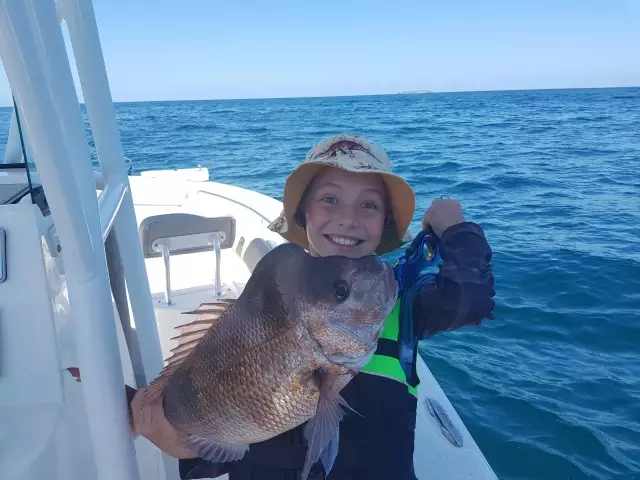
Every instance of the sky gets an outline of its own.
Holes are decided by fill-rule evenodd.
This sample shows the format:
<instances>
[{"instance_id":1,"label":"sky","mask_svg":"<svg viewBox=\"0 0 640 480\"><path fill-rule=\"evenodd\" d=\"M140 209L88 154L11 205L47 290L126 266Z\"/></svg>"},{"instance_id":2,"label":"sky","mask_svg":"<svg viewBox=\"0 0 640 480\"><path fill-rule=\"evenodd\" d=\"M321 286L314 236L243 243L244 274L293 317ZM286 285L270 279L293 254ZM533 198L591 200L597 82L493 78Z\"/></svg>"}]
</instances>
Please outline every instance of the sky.
<instances>
[{"instance_id":1,"label":"sky","mask_svg":"<svg viewBox=\"0 0 640 480\"><path fill-rule=\"evenodd\" d=\"M640 86L640 0L341 0L306 1L288 0L225 2L215 0L168 1L164 0L93 0L114 101L134 101L386 94L410 90L455 91ZM10 105L11 94L3 68L0 80L0 105Z\"/></svg>"}]
</instances>

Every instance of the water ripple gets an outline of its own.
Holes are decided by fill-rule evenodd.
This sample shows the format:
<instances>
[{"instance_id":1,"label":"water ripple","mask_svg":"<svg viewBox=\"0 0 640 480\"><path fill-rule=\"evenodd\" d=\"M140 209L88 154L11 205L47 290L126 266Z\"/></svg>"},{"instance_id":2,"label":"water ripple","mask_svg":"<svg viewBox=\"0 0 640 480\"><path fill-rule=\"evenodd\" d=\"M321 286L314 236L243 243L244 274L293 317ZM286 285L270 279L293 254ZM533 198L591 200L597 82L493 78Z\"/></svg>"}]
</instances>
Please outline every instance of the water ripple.
<instances>
[{"instance_id":1,"label":"water ripple","mask_svg":"<svg viewBox=\"0 0 640 480\"><path fill-rule=\"evenodd\" d=\"M125 155L132 160L134 172L151 168L208 166L213 180L238 184L281 199L284 178L303 159L307 149L324 136L345 131L356 131L381 144L389 153L395 168L416 189L417 209L411 228L414 234L430 201L445 193L461 199L466 217L481 224L492 246L496 291L496 320L432 337L422 343L422 354L498 475L505 479L640 479L640 247L640 109L640 89L629 89L499 92L302 99L134 103L118 104L116 109ZM0 132L6 141L11 110L0 110Z\"/></svg>"}]
</instances>

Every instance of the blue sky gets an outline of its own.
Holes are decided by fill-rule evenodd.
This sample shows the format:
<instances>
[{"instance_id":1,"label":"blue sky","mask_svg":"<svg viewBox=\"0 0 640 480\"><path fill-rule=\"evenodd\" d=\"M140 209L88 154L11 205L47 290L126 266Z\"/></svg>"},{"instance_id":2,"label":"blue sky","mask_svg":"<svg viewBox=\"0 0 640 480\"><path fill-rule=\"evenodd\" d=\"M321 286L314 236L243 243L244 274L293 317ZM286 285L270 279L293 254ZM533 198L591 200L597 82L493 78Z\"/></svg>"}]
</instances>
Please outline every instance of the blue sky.
<instances>
[{"instance_id":1,"label":"blue sky","mask_svg":"<svg viewBox=\"0 0 640 480\"><path fill-rule=\"evenodd\" d=\"M418 0L286 1L282 0L233 2L209 0L170 1L160 0L94 0L113 96L115 101L312 96L374 94L419 89L450 91L583 87L640 86L640 0ZM0 80L0 104L7 105L11 99L4 71Z\"/></svg>"}]
</instances>

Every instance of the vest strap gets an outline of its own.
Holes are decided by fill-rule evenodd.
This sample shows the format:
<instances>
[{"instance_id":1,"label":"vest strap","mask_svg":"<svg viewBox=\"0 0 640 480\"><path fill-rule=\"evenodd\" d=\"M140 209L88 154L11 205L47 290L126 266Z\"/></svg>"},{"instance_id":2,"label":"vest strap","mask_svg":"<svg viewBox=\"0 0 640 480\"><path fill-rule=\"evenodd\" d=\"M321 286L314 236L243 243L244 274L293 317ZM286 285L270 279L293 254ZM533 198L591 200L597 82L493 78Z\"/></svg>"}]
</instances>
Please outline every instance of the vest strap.
<instances>
[{"instance_id":1,"label":"vest strap","mask_svg":"<svg viewBox=\"0 0 640 480\"><path fill-rule=\"evenodd\" d=\"M366 364L362 370L362 372L383 376L397 381L407 386L409 392L413 395L417 396L417 389L406 382L405 375L403 370L398 360L387 356L375 354L372 358L369 363Z\"/></svg>"},{"instance_id":2,"label":"vest strap","mask_svg":"<svg viewBox=\"0 0 640 480\"><path fill-rule=\"evenodd\" d=\"M390 339L384 338L380 338L378 341L377 348L374 355L382 355L387 357L391 357L395 359L399 359L399 346L398 342Z\"/></svg>"},{"instance_id":3,"label":"vest strap","mask_svg":"<svg viewBox=\"0 0 640 480\"><path fill-rule=\"evenodd\" d=\"M386 321L378 341L377 348L371 359L364 367L362 371L368 373L383 376L405 384L411 394L417 395L417 391L415 387L408 382L404 371L399 360L400 356L400 344L398 343L400 312L401 300L397 300L391 313Z\"/></svg>"}]
</instances>

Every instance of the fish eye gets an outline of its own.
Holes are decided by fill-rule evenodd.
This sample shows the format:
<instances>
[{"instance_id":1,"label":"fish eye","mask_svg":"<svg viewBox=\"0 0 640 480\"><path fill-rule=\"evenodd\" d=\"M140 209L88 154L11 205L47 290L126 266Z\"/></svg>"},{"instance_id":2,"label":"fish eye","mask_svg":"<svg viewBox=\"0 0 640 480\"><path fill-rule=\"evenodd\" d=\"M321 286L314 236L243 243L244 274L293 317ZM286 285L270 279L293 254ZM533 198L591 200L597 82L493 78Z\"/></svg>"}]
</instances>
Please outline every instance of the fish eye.
<instances>
[{"instance_id":1,"label":"fish eye","mask_svg":"<svg viewBox=\"0 0 640 480\"><path fill-rule=\"evenodd\" d=\"M343 280L339 280L334 283L333 288L334 286L334 292L335 296L338 301L344 301L349 295L349 284Z\"/></svg>"}]
</instances>

